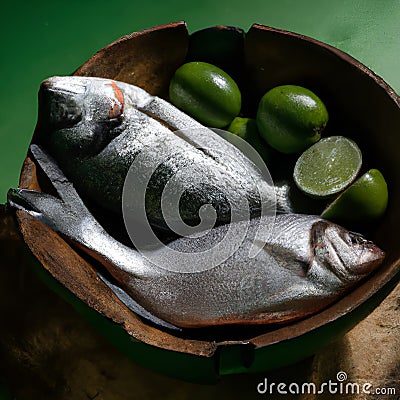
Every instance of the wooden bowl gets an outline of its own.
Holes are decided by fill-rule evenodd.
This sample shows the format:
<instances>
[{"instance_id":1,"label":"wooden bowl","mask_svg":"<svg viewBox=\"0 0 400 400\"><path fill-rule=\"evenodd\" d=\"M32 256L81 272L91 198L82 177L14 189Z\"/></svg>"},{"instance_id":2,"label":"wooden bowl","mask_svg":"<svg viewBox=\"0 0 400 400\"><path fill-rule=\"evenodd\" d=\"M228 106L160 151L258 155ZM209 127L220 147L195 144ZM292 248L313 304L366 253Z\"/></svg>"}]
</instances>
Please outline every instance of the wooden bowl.
<instances>
[{"instance_id":1,"label":"wooden bowl","mask_svg":"<svg viewBox=\"0 0 400 400\"><path fill-rule=\"evenodd\" d=\"M323 311L300 321L281 326L231 327L175 332L155 326L132 313L98 277L93 262L51 230L23 211L16 211L22 237L42 266L38 270L55 290L67 299L113 343L140 364L166 374L192 381L213 382L221 375L264 371L293 363L317 352L321 347L349 330L375 308L399 280L400 260L400 247L396 232L400 222L400 159L398 155L400 124L400 99L382 79L352 57L328 45L300 35L255 24L246 34L238 28L214 27L189 35L184 22L178 22L131 34L109 45L97 53L76 71L74 75L106 77L139 85L152 94L166 97L171 76L178 67L188 60L208 61L221 67L231 74L241 87L246 114L254 116L258 101L268 89L281 84L298 84L310 88L324 100L330 113L329 130L352 137L361 147L371 168L379 168L387 179L390 195L388 210L383 220L370 237L387 252L387 258L381 268L347 295ZM28 154L21 173L20 188L46 190L39 170ZM31 142L35 142L38 135L34 135Z\"/></svg>"}]
</instances>

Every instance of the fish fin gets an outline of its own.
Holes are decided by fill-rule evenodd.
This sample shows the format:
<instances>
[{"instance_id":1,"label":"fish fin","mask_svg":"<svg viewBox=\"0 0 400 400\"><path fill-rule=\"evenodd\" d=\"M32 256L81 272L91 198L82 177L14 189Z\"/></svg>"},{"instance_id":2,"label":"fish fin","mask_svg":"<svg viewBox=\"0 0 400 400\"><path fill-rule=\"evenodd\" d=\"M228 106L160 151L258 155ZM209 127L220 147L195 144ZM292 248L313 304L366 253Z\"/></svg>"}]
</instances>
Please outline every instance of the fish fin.
<instances>
[{"instance_id":1,"label":"fish fin","mask_svg":"<svg viewBox=\"0 0 400 400\"><path fill-rule=\"evenodd\" d=\"M66 177L51 157L46 154L38 145L31 145L31 151L33 156L49 179L59 196L54 196L48 193L24 189L11 189L8 193L8 202L12 207L23 210L36 218L56 232L61 233L74 240L83 244L87 244L87 235L81 228L84 220L86 226L99 232L103 231L101 227L86 207L70 181Z\"/></svg>"},{"instance_id":2,"label":"fish fin","mask_svg":"<svg viewBox=\"0 0 400 400\"><path fill-rule=\"evenodd\" d=\"M55 231L59 231L58 227L52 222L52 219L47 217L46 209L59 210L62 206L61 200L49 194L27 189L10 189L7 194L7 202L12 207L26 212L34 217Z\"/></svg>"},{"instance_id":3,"label":"fish fin","mask_svg":"<svg viewBox=\"0 0 400 400\"><path fill-rule=\"evenodd\" d=\"M31 144L30 150L34 158L38 163L45 174L47 175L60 198L71 207L77 208L83 211L84 208L87 213L88 211L84 205L80 197L76 191L72 183L68 180L55 161L39 146L35 144Z\"/></svg>"},{"instance_id":4,"label":"fish fin","mask_svg":"<svg viewBox=\"0 0 400 400\"><path fill-rule=\"evenodd\" d=\"M310 264L301 259L296 252L291 250L272 243L263 243L263 248L280 266L293 273L300 277L305 277L310 267Z\"/></svg>"},{"instance_id":5,"label":"fish fin","mask_svg":"<svg viewBox=\"0 0 400 400\"><path fill-rule=\"evenodd\" d=\"M322 220L315 222L312 226L310 232L310 246L311 250L310 255L311 253L310 267L313 263L315 258L315 254L316 250L321 248L324 246L321 242L321 238L323 238L324 233L326 229L329 224L328 221Z\"/></svg>"},{"instance_id":6,"label":"fish fin","mask_svg":"<svg viewBox=\"0 0 400 400\"><path fill-rule=\"evenodd\" d=\"M157 317L147 310L133 299L128 293L119 286L113 283L104 276L100 272L96 271L98 276L131 311L143 318L151 322L156 325L176 331L182 331L182 328L176 326L162 319Z\"/></svg>"}]
</instances>

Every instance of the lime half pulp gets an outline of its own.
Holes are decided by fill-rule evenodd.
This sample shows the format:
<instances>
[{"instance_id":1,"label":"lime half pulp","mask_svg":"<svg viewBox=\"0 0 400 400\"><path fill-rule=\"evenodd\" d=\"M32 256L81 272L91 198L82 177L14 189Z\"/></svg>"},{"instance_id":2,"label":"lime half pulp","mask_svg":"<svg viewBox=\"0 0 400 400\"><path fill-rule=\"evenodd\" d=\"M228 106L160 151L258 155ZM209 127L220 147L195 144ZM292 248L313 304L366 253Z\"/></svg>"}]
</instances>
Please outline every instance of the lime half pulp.
<instances>
[{"instance_id":1,"label":"lime half pulp","mask_svg":"<svg viewBox=\"0 0 400 400\"><path fill-rule=\"evenodd\" d=\"M342 191L354 181L362 165L362 155L360 150L354 141L342 136L332 136L321 140L313 145L302 153L295 165L293 178L296 184L303 192L311 196L321 198L326 198Z\"/></svg>"}]
</instances>

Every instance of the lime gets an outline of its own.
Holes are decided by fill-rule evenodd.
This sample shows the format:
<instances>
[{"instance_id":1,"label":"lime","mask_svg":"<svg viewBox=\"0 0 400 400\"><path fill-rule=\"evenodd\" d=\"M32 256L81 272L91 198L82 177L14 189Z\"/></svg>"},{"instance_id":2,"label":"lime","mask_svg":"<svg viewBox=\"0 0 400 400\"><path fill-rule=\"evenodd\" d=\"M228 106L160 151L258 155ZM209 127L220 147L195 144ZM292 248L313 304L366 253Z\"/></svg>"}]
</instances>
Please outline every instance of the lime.
<instances>
[{"instance_id":1,"label":"lime","mask_svg":"<svg viewBox=\"0 0 400 400\"><path fill-rule=\"evenodd\" d=\"M221 128L227 126L240 111L241 107L241 93L236 83L229 75L219 68L211 64L203 62L189 62L177 69L170 83L169 92L169 96L172 103L202 123L210 127Z\"/></svg>"},{"instance_id":2,"label":"lime","mask_svg":"<svg viewBox=\"0 0 400 400\"><path fill-rule=\"evenodd\" d=\"M248 118L236 117L227 128L228 131L236 135L250 144L258 153L263 159L265 163L269 163L271 159L273 150L269 147L267 143L262 139L259 133L255 119Z\"/></svg>"},{"instance_id":3,"label":"lime","mask_svg":"<svg viewBox=\"0 0 400 400\"><path fill-rule=\"evenodd\" d=\"M354 181L361 167L362 161L362 155L360 150L354 141L342 136L333 136L321 140L313 145L302 153L295 165L293 177L295 182L299 189L305 193L314 197L325 198L338 193L343 190Z\"/></svg>"},{"instance_id":4,"label":"lime","mask_svg":"<svg viewBox=\"0 0 400 400\"><path fill-rule=\"evenodd\" d=\"M320 139L321 133L325 127L328 121L328 113L324 104L314 93L307 89L296 85L282 85L274 88L268 91L262 98L259 104L257 115L257 122L260 133L270 146L283 153L294 153L302 151Z\"/></svg>"},{"instance_id":5,"label":"lime","mask_svg":"<svg viewBox=\"0 0 400 400\"><path fill-rule=\"evenodd\" d=\"M322 212L321 216L330 220L361 223L367 223L376 220L382 216L386 209L388 201L388 190L386 182L381 172L376 169L371 169L363 175L342 193Z\"/></svg>"}]
</instances>

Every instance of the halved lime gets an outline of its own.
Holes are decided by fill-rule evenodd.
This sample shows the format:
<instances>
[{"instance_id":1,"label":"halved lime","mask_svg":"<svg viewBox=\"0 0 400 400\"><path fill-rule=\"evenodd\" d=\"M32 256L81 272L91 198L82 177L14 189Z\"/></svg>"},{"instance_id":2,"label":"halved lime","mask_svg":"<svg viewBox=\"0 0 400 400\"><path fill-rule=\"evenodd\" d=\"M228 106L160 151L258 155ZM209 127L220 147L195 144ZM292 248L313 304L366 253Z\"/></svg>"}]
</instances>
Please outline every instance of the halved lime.
<instances>
[{"instance_id":1,"label":"halved lime","mask_svg":"<svg viewBox=\"0 0 400 400\"><path fill-rule=\"evenodd\" d=\"M387 184L381 172L376 169L371 169L363 175L342 193L322 212L321 217L336 221L366 223L373 221L381 217L384 213L386 209L388 201L388 191Z\"/></svg>"},{"instance_id":2,"label":"halved lime","mask_svg":"<svg viewBox=\"0 0 400 400\"><path fill-rule=\"evenodd\" d=\"M296 185L305 193L311 196L321 198L325 198L338 193L342 191L354 181L362 165L362 154L356 143L352 140L342 136L332 136L321 140L303 152L296 162L293 175Z\"/></svg>"}]
</instances>

